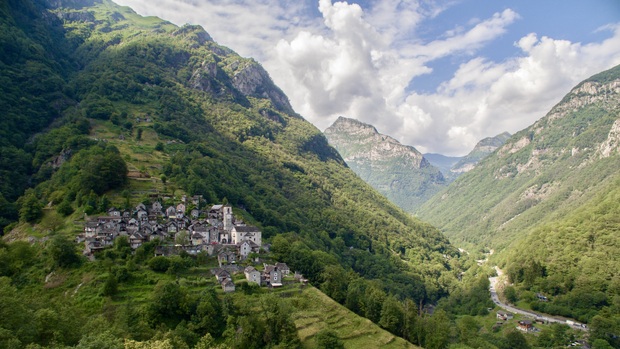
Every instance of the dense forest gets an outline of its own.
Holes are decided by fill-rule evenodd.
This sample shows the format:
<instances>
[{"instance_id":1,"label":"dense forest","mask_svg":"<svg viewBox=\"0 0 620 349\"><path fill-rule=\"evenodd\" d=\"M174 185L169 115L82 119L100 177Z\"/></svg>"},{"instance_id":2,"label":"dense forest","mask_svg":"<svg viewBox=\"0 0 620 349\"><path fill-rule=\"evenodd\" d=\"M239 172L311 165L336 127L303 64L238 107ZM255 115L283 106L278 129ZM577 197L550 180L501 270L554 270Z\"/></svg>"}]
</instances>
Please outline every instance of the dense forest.
<instances>
[{"instance_id":1,"label":"dense forest","mask_svg":"<svg viewBox=\"0 0 620 349\"><path fill-rule=\"evenodd\" d=\"M127 159L117 147L122 145L96 136L96 126L101 125L120 136L141 140L143 134L158 137L157 147L164 156L154 171L190 195L200 194L209 202L226 202L240 208L261 225L267 237L286 236L290 245L301 249L296 258L306 255L320 265L313 267L302 261L310 278L316 278L322 263L336 263L372 279L387 279L395 294L426 300L435 300L445 294L459 266L448 263L459 254L436 229L410 218L371 190L344 167L341 159L315 128L292 112L285 97L256 62L241 57L213 42L201 28L189 26L179 28L158 19L144 18L108 2L98 3L86 10L70 2L71 8L44 10L45 2L36 2L25 8L13 3L5 4L5 26L22 38L23 46L5 48L5 64L25 76L4 86L9 90L2 99L11 109L3 130L9 134L20 119L37 119L30 125L22 125L13 144L3 144L3 151L24 154L12 156L25 164L17 167L8 156L3 158L3 206L3 225L8 233L18 221L36 222L40 217L41 204L51 205L66 216L78 208L89 215L103 208L96 202L110 190L122 191L127 182ZM56 92L36 108L15 102L24 87L18 83L42 74L19 66L21 59L27 67L33 61L19 52L42 43L54 46L54 51L41 47L36 59L56 70L55 83L36 91L37 97L46 89ZM48 110L50 106L58 106L56 114L37 117L20 108ZM258 74L261 80L244 90L240 86L244 75ZM32 33L34 23L54 28ZM438 267L432 270L419 261L434 260ZM286 260L294 258L283 251L279 251ZM152 121L139 124L140 117ZM20 95L25 99L37 99L29 95Z\"/></svg>"},{"instance_id":2,"label":"dense forest","mask_svg":"<svg viewBox=\"0 0 620 349\"><path fill-rule=\"evenodd\" d=\"M0 225L4 234L0 249L0 345L9 348L237 348L344 347L355 340L337 332L337 327L306 336L304 322L311 306L307 300L317 288L337 302L333 308L348 310L366 318L395 335L427 348L520 348L567 345L574 335L563 326L546 331L545 342L529 338L509 327L495 328L487 281L491 271L475 265L474 259L461 254L436 228L404 213L355 176L316 128L294 113L286 97L257 63L215 43L202 28L189 25L178 27L156 18L142 17L107 0L11 0L0 3L0 86L0 111ZM79 254L74 239L86 217L101 215L111 206L130 209L139 203L150 204L152 192L178 198L181 194L201 195L208 204L227 203L247 222L259 226L271 248L266 260L284 262L311 280L307 289L296 286L271 293L240 282L234 296L222 293L208 273L215 261L206 255L153 257L157 242L146 244L132 252L123 238L90 261ZM596 337L616 345L608 336L614 325L599 312L600 326ZM542 285L539 277L518 295L522 297ZM607 299L597 310L613 312L614 299ZM385 344L402 347L406 343L392 336Z\"/></svg>"},{"instance_id":3,"label":"dense forest","mask_svg":"<svg viewBox=\"0 0 620 349\"><path fill-rule=\"evenodd\" d=\"M37 345L48 347L78 346L91 347L99 341L110 342L112 337L143 341L177 341L169 331L181 331L185 345L193 347L208 333L218 342L236 347L295 346L300 340L280 333L292 325L278 304L258 317L227 303L226 298L187 290L150 268L153 250L146 247L130 256L122 243L98 257L96 263L84 261L72 240L80 227L73 222L105 212L112 205L129 208L140 202L148 203L148 193L154 190L200 195L209 203L228 202L246 219L260 226L266 239L271 240L273 255L308 277L312 284L325 288L338 301L360 309L359 313L379 323L381 301L387 296L423 305L446 296L463 268L458 252L436 229L406 215L354 175L316 129L293 112L286 98L257 63L216 44L202 28L188 25L180 28L156 18L144 18L109 1L15 1L2 2L1 67L3 81L1 139L0 216L6 244L2 244L2 290L7 306L2 317L3 343L16 348ZM251 326L271 326L261 316L272 317L282 313L281 328L274 328L273 337L238 339L233 329ZM184 273L198 267L196 259L187 257L171 260L169 270ZM117 290L130 291L144 286L134 308L129 297L115 298ZM364 294L344 298L350 281ZM200 323L211 316L204 312L218 310L217 325ZM127 179L130 172L153 179L148 182ZM325 280L330 273L335 277L346 276L339 285ZM99 336L92 334L99 324L110 329ZM151 309L165 303L161 299L172 302L167 309ZM246 333L262 333L262 327Z\"/></svg>"}]
</instances>

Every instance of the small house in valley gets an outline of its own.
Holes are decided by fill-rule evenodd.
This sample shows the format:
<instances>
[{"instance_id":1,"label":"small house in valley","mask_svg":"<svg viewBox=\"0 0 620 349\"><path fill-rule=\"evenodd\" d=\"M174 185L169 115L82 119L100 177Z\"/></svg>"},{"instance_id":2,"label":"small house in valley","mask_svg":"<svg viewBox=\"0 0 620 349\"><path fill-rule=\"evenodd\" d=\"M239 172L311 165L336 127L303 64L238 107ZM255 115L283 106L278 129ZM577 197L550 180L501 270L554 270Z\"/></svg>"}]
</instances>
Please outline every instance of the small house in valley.
<instances>
[{"instance_id":1,"label":"small house in valley","mask_svg":"<svg viewBox=\"0 0 620 349\"><path fill-rule=\"evenodd\" d=\"M502 311L498 311L496 317L497 315L497 319L506 321L509 320L513 319L514 315L511 313Z\"/></svg>"},{"instance_id":2,"label":"small house in valley","mask_svg":"<svg viewBox=\"0 0 620 349\"><path fill-rule=\"evenodd\" d=\"M535 329L532 323L532 321L528 320L521 320L519 321L518 322L517 329L524 332L531 332Z\"/></svg>"}]
</instances>

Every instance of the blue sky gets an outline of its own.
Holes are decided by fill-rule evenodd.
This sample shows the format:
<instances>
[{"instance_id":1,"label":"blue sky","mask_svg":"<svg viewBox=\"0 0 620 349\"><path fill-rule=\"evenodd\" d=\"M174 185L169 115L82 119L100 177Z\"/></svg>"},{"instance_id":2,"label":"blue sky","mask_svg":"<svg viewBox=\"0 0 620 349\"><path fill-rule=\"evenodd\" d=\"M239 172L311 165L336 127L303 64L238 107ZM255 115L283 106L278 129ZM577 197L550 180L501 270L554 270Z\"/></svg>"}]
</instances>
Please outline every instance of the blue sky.
<instances>
[{"instance_id":1,"label":"blue sky","mask_svg":"<svg viewBox=\"0 0 620 349\"><path fill-rule=\"evenodd\" d=\"M433 41L455 26L464 25L473 18L489 18L496 12L509 8L518 13L520 18L510 25L506 33L486 45L479 53L494 61L503 61L506 57L520 56L520 51L513 43L532 32L558 39L576 42L598 42L610 36L610 32L600 29L607 24L620 22L620 1L614 0L606 0L584 1L580 0L552 1L534 1L530 0L512 1L476 1L470 0L455 3L436 17L420 24L425 28L418 33L420 38L428 42ZM441 82L449 79L462 61L459 57L448 57L428 64L434 69L433 74L428 74L415 79L410 86L415 90L429 92L433 91Z\"/></svg>"},{"instance_id":2,"label":"blue sky","mask_svg":"<svg viewBox=\"0 0 620 349\"><path fill-rule=\"evenodd\" d=\"M513 1L491 0L374 0L341 2L329 0L114 0L120 4L130 6L140 14L157 16L179 25L186 23L202 25L218 43L229 47L245 57L253 57L262 64L287 95L296 111L322 130L342 115L373 124L378 130L422 151L456 155L466 154L480 139L507 131L513 133L525 128L541 117L581 80L620 63L620 0Z\"/></svg>"}]
</instances>

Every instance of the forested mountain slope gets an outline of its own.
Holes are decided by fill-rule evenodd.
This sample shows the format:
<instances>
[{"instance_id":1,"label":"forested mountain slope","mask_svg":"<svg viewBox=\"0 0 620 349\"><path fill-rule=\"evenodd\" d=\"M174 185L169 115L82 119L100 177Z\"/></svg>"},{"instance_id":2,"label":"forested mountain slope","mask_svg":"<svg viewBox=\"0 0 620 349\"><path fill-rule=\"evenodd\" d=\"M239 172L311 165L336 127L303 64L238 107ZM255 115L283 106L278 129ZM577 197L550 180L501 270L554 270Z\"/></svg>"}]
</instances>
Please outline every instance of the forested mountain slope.
<instances>
[{"instance_id":1,"label":"forested mountain slope","mask_svg":"<svg viewBox=\"0 0 620 349\"><path fill-rule=\"evenodd\" d=\"M475 169L459 178L444 192L437 195L421 209L420 216L435 224L456 242L470 247L495 249L494 261L505 267L510 280L516 283L518 293L516 298L532 302L533 309L571 317L588 322L596 328L593 336L603 338L615 347L620 347L617 334L620 330L619 308L620 286L620 246L618 200L620 188L620 65L583 81L568 94L544 117L528 128L517 133L493 154L481 162ZM534 293L541 293L550 298L550 302L538 302Z\"/></svg>"},{"instance_id":2,"label":"forested mountain slope","mask_svg":"<svg viewBox=\"0 0 620 349\"><path fill-rule=\"evenodd\" d=\"M612 187L619 168L617 134L620 98L620 66L592 77L579 84L544 117L528 128L517 133L492 155L483 160L475 169L458 179L444 192L431 199L420 211L419 216L435 224L456 241L494 248L502 248L524 235L524 230L557 217L563 217L602 191Z\"/></svg>"},{"instance_id":3,"label":"forested mountain slope","mask_svg":"<svg viewBox=\"0 0 620 349\"><path fill-rule=\"evenodd\" d=\"M386 295L412 300L416 304L434 301L447 294L461 270L458 252L436 228L410 217L358 178L344 163L319 130L294 113L286 97L259 64L217 44L201 27L187 25L180 28L158 18L140 17L131 10L108 1L43 0L23 1L2 2L1 63L2 92L0 104L6 113L0 121L1 149L0 205L3 225L10 238L41 239L34 252L44 261L49 252L43 248L48 234L59 230L73 239L72 221L103 213L109 202L130 207L139 200L148 200L148 193L156 189L200 195L209 203L226 202L261 229L275 257L302 273L332 297L378 323L382 302L370 309L368 296L381 302ZM8 261L1 275L11 277L16 287L35 288L43 273L61 270L71 265L20 264L14 268ZM127 178L128 172L151 179L145 182ZM2 258L9 258L13 246L2 246ZM130 263L129 274L142 268Z\"/></svg>"},{"instance_id":4,"label":"forested mountain slope","mask_svg":"<svg viewBox=\"0 0 620 349\"><path fill-rule=\"evenodd\" d=\"M420 205L437 192L445 187L446 182L441 172L427 161L414 147L404 145L389 136L379 134L374 127L356 120L343 117L339 117L324 133L330 144L335 147L345 160L348 166L366 182L400 207L408 212L414 212Z\"/></svg>"}]
</instances>

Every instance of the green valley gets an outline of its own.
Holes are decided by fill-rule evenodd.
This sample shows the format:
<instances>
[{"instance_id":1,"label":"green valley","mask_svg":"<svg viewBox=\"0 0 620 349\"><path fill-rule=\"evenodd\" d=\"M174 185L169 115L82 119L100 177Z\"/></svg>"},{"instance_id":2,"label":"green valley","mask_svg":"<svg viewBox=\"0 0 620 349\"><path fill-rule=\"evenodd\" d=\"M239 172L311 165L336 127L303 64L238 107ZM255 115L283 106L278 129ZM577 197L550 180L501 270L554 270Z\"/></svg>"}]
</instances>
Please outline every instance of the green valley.
<instances>
[{"instance_id":1,"label":"green valley","mask_svg":"<svg viewBox=\"0 0 620 349\"><path fill-rule=\"evenodd\" d=\"M499 348L564 347L582 338L618 348L618 204L618 67L579 84L547 117L517 134L445 189L446 179L416 151L376 132L372 126L362 125L364 136L385 141L376 149L358 137L358 149L339 155L319 130L294 111L287 97L258 62L219 44L199 25L176 25L156 17L144 17L109 0L11 0L0 2L0 226L0 347L13 349L254 348ZM519 332L520 317L498 324L497 308L489 297L490 265L475 261L492 248L491 262L500 265L514 284L511 299L532 309L575 318L590 325L589 339L569 326L540 324L540 333ZM418 214L438 229L397 206L357 175L344 159L355 152L380 158L406 175L414 167L421 171L405 181L386 175L364 160L360 168L409 200L413 189L421 198L405 208L412 210L430 198ZM486 140L470 154L474 163L505 139ZM254 285L244 273L268 280L269 284ZM388 158L386 148L398 150L400 157ZM537 302L536 293L547 295L549 302Z\"/></svg>"},{"instance_id":2,"label":"green valley","mask_svg":"<svg viewBox=\"0 0 620 349\"><path fill-rule=\"evenodd\" d=\"M495 250L491 260L506 269L510 282L515 283L513 300L520 300L536 311L565 316L589 323L592 335L618 348L617 334L620 329L618 302L620 298L618 287L620 261L617 257L619 243L617 231L618 213L617 194L619 186L618 135L620 66L591 77L579 84L543 118L528 128L517 133L493 154L481 162L475 169L456 180L451 186L424 205L419 215L440 227L452 240L476 252Z\"/></svg>"}]
</instances>

